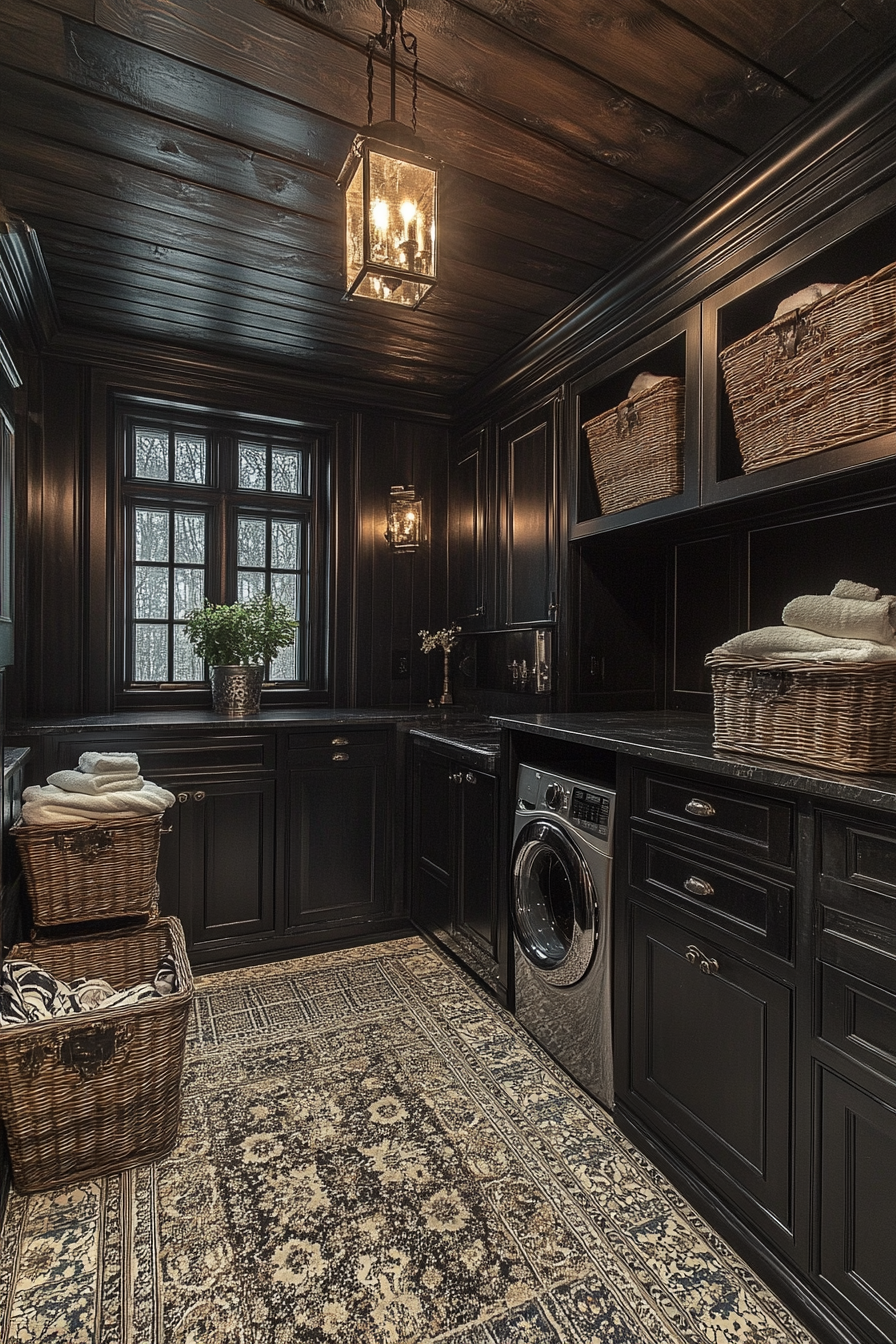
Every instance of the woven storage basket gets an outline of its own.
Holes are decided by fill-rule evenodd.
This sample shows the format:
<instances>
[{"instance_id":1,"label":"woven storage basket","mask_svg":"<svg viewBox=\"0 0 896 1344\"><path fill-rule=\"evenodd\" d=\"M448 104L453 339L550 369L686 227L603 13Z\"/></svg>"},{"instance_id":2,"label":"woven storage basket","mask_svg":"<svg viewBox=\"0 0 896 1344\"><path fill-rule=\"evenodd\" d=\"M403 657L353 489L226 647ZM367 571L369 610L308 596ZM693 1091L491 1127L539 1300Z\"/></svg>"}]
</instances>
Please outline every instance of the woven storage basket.
<instances>
[{"instance_id":1,"label":"woven storage basket","mask_svg":"<svg viewBox=\"0 0 896 1344\"><path fill-rule=\"evenodd\" d=\"M602 513L613 513L632 508L650 501L681 493L683 486L684 384L681 378L668 377L582 425L588 440L592 468Z\"/></svg>"},{"instance_id":2,"label":"woven storage basket","mask_svg":"<svg viewBox=\"0 0 896 1344\"><path fill-rule=\"evenodd\" d=\"M705 661L711 669L714 698L714 745L719 748L808 764L845 773L896 773L896 663L813 663L790 661L754 661L710 655Z\"/></svg>"},{"instance_id":3,"label":"woven storage basket","mask_svg":"<svg viewBox=\"0 0 896 1344\"><path fill-rule=\"evenodd\" d=\"M861 278L808 306L776 319L719 353L745 472L753 472L812 453L896 429L896 266L895 262L871 276Z\"/></svg>"},{"instance_id":4,"label":"woven storage basket","mask_svg":"<svg viewBox=\"0 0 896 1344\"><path fill-rule=\"evenodd\" d=\"M126 916L150 916L157 893L156 876L162 821L161 814L108 823L74 822L69 826L25 824L20 820L12 828L23 867L35 925L42 927Z\"/></svg>"},{"instance_id":5,"label":"woven storage basket","mask_svg":"<svg viewBox=\"0 0 896 1344\"><path fill-rule=\"evenodd\" d=\"M33 1193L154 1161L168 1153L176 1142L180 1110L180 1092L186 1030L194 987L180 923L175 918L163 918L126 932L53 942L17 944L8 955L32 961L66 981L78 976L103 977L119 990L154 978L161 958L170 952L174 957L180 988L172 994L128 1007L68 1015L37 1023L0 1028L0 1112L7 1136L15 1186L21 1193Z\"/></svg>"}]
</instances>

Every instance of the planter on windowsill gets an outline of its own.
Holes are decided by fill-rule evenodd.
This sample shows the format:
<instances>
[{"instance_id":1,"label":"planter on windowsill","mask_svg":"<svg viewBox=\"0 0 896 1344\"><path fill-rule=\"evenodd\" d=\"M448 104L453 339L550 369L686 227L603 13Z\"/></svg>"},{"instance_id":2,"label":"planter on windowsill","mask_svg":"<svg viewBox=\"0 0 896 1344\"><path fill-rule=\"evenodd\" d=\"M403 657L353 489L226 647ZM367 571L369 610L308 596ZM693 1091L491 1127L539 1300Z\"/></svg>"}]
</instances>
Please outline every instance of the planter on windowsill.
<instances>
[{"instance_id":1,"label":"planter on windowsill","mask_svg":"<svg viewBox=\"0 0 896 1344\"><path fill-rule=\"evenodd\" d=\"M215 713L229 717L242 717L259 713L264 669L259 665L228 664L212 666L210 676L213 709Z\"/></svg>"}]
</instances>

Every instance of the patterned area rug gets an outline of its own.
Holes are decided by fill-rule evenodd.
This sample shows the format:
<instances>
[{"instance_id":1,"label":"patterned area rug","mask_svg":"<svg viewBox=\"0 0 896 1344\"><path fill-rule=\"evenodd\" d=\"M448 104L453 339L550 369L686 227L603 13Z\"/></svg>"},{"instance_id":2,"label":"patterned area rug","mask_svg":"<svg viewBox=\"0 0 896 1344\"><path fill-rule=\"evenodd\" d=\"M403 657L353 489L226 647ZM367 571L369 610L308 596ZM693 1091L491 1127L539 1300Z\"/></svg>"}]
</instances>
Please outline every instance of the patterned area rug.
<instances>
[{"instance_id":1,"label":"patterned area rug","mask_svg":"<svg viewBox=\"0 0 896 1344\"><path fill-rule=\"evenodd\" d=\"M188 1052L181 1143L160 1165L50 1195L11 1199L0 1246L3 1342L90 1344L469 1344L812 1344L810 1336L585 1095L461 972L414 938L199 979Z\"/></svg>"}]
</instances>

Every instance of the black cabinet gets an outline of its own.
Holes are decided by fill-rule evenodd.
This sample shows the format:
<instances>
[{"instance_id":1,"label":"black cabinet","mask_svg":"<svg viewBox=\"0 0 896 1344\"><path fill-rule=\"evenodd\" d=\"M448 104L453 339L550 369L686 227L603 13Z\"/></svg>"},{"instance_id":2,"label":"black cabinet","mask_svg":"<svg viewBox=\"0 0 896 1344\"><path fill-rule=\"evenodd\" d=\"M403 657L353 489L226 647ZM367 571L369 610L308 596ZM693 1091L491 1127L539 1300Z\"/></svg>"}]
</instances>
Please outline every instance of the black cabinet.
<instances>
[{"instance_id":1,"label":"black cabinet","mask_svg":"<svg viewBox=\"0 0 896 1344\"><path fill-rule=\"evenodd\" d=\"M723 940L698 933L637 904L630 911L631 998L630 1003L631 1058L627 1095L630 1103L691 1165L775 1239L791 1239L791 1152L792 988L730 953Z\"/></svg>"},{"instance_id":2,"label":"black cabinet","mask_svg":"<svg viewBox=\"0 0 896 1344\"><path fill-rule=\"evenodd\" d=\"M344 734L337 731L324 736L310 735L307 744L298 733L291 735L288 755L285 854L286 926L290 931L366 925L382 916L386 908L386 864L390 841L387 833L388 755L385 733Z\"/></svg>"},{"instance_id":3,"label":"black cabinet","mask_svg":"<svg viewBox=\"0 0 896 1344\"><path fill-rule=\"evenodd\" d=\"M173 829L160 848L160 887L163 908L180 916L193 960L199 963L213 947L222 952L224 943L241 950L247 941L273 933L275 925L274 877L276 785L274 779L257 777L216 779L207 778L178 780L175 785L176 804L165 820Z\"/></svg>"},{"instance_id":4,"label":"black cabinet","mask_svg":"<svg viewBox=\"0 0 896 1344\"><path fill-rule=\"evenodd\" d=\"M449 483L448 514L448 548L449 610L452 619L460 624L465 632L485 628L495 620L492 551L490 537L494 523L491 484L492 477L488 427L482 427L464 436L460 441L454 455Z\"/></svg>"},{"instance_id":5,"label":"black cabinet","mask_svg":"<svg viewBox=\"0 0 896 1344\"><path fill-rule=\"evenodd\" d=\"M497 865L498 779L491 773L471 767L462 760L417 741L412 746L410 821L411 847L410 878L411 917L450 950L506 1003L507 991L507 920L499 918Z\"/></svg>"},{"instance_id":6,"label":"black cabinet","mask_svg":"<svg viewBox=\"0 0 896 1344\"><path fill-rule=\"evenodd\" d=\"M502 426L499 433L499 551L501 623L507 626L523 626L554 621L557 610L557 570L555 429L556 401L547 404Z\"/></svg>"}]
</instances>

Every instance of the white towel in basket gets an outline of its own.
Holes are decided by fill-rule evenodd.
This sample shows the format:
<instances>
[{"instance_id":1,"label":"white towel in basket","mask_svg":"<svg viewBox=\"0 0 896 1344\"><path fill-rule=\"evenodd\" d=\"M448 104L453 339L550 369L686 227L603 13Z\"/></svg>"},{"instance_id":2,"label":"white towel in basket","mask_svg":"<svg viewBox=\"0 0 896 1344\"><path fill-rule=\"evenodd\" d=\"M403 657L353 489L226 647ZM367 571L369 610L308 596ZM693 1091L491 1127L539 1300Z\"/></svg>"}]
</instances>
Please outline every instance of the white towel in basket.
<instances>
[{"instance_id":1,"label":"white towel in basket","mask_svg":"<svg viewBox=\"0 0 896 1344\"><path fill-rule=\"evenodd\" d=\"M175 804L175 798L171 793L150 781L145 781L140 789L115 791L91 795L66 791L52 785L27 787L23 793L22 819L26 824L70 824L76 821L113 821L160 813Z\"/></svg>"}]
</instances>

